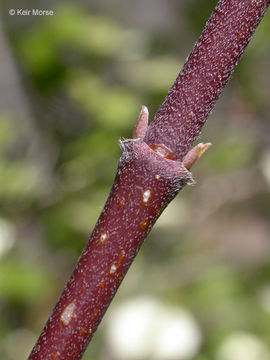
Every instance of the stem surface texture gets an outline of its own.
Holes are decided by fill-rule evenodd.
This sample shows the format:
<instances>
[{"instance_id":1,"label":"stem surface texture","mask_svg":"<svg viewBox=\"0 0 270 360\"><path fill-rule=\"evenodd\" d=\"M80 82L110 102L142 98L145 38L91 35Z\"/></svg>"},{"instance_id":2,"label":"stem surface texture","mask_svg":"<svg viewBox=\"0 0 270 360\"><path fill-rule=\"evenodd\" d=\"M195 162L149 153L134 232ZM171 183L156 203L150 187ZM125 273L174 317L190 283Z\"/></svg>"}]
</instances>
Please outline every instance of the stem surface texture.
<instances>
[{"instance_id":1,"label":"stem surface texture","mask_svg":"<svg viewBox=\"0 0 270 360\"><path fill-rule=\"evenodd\" d=\"M131 139L120 142L122 153L114 183L107 201L87 244L84 249L70 278L65 287L34 348L29 356L29 360L76 360L80 359L128 269L148 233L163 210L185 184L193 183L191 174L188 170L211 144L200 144L189 152L192 144L198 135L209 114L269 4L270 0L220 0L217 5L199 39L195 45L184 66L149 127L147 127L148 113L147 108L143 107L137 121L133 135L136 139Z\"/></svg>"}]
</instances>

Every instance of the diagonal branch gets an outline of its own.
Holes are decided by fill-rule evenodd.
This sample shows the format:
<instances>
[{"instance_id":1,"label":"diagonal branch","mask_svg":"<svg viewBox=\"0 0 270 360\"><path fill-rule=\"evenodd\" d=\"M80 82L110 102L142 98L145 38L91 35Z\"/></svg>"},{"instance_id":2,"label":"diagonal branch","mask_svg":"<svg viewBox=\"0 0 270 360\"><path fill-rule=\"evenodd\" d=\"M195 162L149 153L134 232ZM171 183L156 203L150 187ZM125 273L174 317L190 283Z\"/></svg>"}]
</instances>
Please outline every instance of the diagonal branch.
<instances>
[{"instance_id":1,"label":"diagonal branch","mask_svg":"<svg viewBox=\"0 0 270 360\"><path fill-rule=\"evenodd\" d=\"M269 4L268 0L220 0L217 5L200 37L196 43L184 66L155 116L153 121L148 129L145 140L147 144L164 144L174 154L175 158L181 160L188 151L201 130L220 93L223 89Z\"/></svg>"},{"instance_id":2,"label":"diagonal branch","mask_svg":"<svg viewBox=\"0 0 270 360\"><path fill-rule=\"evenodd\" d=\"M66 285L28 360L75 360L80 359L140 247L159 215L184 185L193 182L191 174L188 170L211 144L199 144L189 152L190 147L197 136L255 29L269 5L270 0L220 0L207 25L151 125L148 128L148 111L144 106L139 115L134 131L134 138L121 142L122 153L114 183L105 206L69 280Z\"/></svg>"}]
</instances>

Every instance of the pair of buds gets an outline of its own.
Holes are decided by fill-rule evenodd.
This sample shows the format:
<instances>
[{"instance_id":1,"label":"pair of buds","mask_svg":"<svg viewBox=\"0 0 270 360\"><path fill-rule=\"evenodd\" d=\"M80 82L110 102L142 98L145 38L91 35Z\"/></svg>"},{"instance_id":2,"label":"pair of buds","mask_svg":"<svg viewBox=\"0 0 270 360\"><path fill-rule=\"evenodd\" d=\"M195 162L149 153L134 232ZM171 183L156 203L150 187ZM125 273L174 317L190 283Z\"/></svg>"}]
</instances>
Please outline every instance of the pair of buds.
<instances>
[{"instance_id":1,"label":"pair of buds","mask_svg":"<svg viewBox=\"0 0 270 360\"><path fill-rule=\"evenodd\" d=\"M186 169L190 171L191 168L195 163L206 151L212 144L210 143L199 143L188 152L184 158L182 162ZM147 107L143 105L136 121L133 132L133 138L135 139L139 138L143 139L145 137L148 127L149 113Z\"/></svg>"}]
</instances>

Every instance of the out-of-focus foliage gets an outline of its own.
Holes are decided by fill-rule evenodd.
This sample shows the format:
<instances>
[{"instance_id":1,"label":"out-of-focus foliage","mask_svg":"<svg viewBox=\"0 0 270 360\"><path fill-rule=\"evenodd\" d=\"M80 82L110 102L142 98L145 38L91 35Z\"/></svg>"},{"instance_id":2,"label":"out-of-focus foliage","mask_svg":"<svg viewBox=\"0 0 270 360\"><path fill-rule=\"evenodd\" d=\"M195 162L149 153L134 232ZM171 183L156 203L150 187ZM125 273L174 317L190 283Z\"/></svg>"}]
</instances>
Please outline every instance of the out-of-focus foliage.
<instances>
[{"instance_id":1,"label":"out-of-focus foliage","mask_svg":"<svg viewBox=\"0 0 270 360\"><path fill-rule=\"evenodd\" d=\"M8 16L9 3L5 2L6 12L3 16L5 42L0 41L0 52L9 55L13 62L0 63L0 73L9 85L0 95L12 99L12 106L0 108L0 357L4 360L15 360L26 358L80 253L101 211L113 181L120 152L117 140L129 136L142 103L148 106L152 117L175 78L216 1L157 1L115 2L93 0L73 3L50 1L54 13L52 17ZM270 18L267 14L201 135L199 141L211 141L213 146L194 168L194 176L198 183L195 188L185 188L160 218L133 265L83 359L119 359L120 347L125 348L125 360L179 360L183 359L204 360L270 360L270 187L269 100ZM18 109L20 90L26 109ZM16 82L11 82L10 73L3 70L6 65L15 76ZM110 316L110 311L123 319L122 323ZM137 340L137 348L131 346L133 338Z\"/></svg>"}]
</instances>

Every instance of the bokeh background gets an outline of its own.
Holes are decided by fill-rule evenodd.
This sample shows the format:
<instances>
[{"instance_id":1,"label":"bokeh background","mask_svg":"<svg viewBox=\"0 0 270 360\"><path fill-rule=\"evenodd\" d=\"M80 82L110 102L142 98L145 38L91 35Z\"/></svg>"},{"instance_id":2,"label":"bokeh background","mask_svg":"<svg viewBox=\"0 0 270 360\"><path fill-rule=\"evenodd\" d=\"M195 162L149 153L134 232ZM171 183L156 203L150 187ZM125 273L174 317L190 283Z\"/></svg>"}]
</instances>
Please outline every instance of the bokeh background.
<instances>
[{"instance_id":1,"label":"bokeh background","mask_svg":"<svg viewBox=\"0 0 270 360\"><path fill-rule=\"evenodd\" d=\"M34 344L102 209L114 177L120 152L117 142L120 137L129 137L141 105L148 105L151 119L178 73L216 2L212 0L140 0L134 1L114 0L48 1L2 0L0 26L0 357L4 360L25 359ZM199 141L212 142L213 146L194 168L193 173L198 185L185 188L161 216L138 255L83 359L120 360L270 360L270 124L269 120L270 110L270 16L269 12L262 22L201 134ZM11 8L55 10L53 16L12 16L8 13Z\"/></svg>"}]
</instances>

